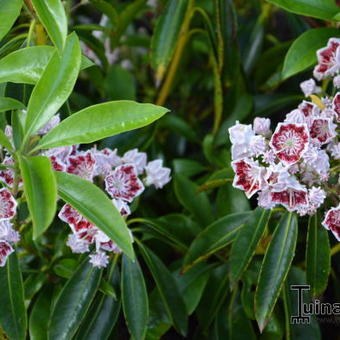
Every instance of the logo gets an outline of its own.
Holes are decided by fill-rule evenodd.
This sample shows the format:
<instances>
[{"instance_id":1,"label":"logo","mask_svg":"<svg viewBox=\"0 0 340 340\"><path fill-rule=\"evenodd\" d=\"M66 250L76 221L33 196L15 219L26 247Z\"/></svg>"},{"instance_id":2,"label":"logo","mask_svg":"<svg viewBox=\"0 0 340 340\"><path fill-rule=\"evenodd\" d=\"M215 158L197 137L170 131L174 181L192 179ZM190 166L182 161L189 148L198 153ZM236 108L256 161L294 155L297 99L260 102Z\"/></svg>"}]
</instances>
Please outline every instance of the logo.
<instances>
[{"instance_id":1,"label":"logo","mask_svg":"<svg viewBox=\"0 0 340 340\"><path fill-rule=\"evenodd\" d=\"M291 316L290 320L291 324L310 324L312 315L319 316L340 316L340 303L326 303L319 301L321 300L315 299L308 303L304 302L303 292L311 290L309 285L291 285L289 289L297 291L297 315Z\"/></svg>"}]
</instances>

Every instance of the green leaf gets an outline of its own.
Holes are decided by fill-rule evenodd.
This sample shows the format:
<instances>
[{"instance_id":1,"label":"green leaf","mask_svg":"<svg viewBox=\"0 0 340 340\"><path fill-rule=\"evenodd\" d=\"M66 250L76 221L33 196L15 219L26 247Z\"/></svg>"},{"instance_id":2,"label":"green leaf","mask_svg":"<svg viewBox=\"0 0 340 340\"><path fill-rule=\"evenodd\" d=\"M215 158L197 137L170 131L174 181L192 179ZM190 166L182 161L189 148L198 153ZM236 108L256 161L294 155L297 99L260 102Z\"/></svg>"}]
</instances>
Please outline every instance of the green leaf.
<instances>
[{"instance_id":1,"label":"green leaf","mask_svg":"<svg viewBox=\"0 0 340 340\"><path fill-rule=\"evenodd\" d=\"M24 340L26 336L27 319L24 301L24 291L22 277L16 252L10 255L5 266L0 269L0 321L1 327L6 333L10 339L20 340Z\"/></svg>"},{"instance_id":2,"label":"green leaf","mask_svg":"<svg viewBox=\"0 0 340 340\"><path fill-rule=\"evenodd\" d=\"M77 144L89 143L123 132L143 127L150 124L164 115L168 110L162 107L151 104L143 104L131 101L115 101L91 106L80 111L65 119L55 128L43 137L37 147L46 149L53 147Z\"/></svg>"},{"instance_id":3,"label":"green leaf","mask_svg":"<svg viewBox=\"0 0 340 340\"><path fill-rule=\"evenodd\" d=\"M24 284L25 299L29 301L34 297L37 292L41 289L45 282L47 278L47 274L45 272L41 272L36 274L34 273L30 275L25 279Z\"/></svg>"},{"instance_id":4,"label":"green leaf","mask_svg":"<svg viewBox=\"0 0 340 340\"><path fill-rule=\"evenodd\" d=\"M316 51L327 44L328 39L331 37L339 37L339 31L335 28L324 28L311 29L305 32L298 37L293 43L290 47L286 55L284 62L282 73L282 78L285 79L302 71L315 64L317 60Z\"/></svg>"},{"instance_id":5,"label":"green leaf","mask_svg":"<svg viewBox=\"0 0 340 340\"><path fill-rule=\"evenodd\" d=\"M273 237L267 250L262 264L255 296L255 315L261 332L262 332L269 320L273 311L276 302L283 284L291 265L294 255L297 240L298 226L297 217L292 213L286 213L281 219L273 235Z\"/></svg>"},{"instance_id":6,"label":"green leaf","mask_svg":"<svg viewBox=\"0 0 340 340\"><path fill-rule=\"evenodd\" d=\"M0 83L7 82L31 84L35 85L39 80L52 56L57 50L51 46L33 46L20 49L9 54L0 60ZM94 65L89 59L82 55L81 66L81 70Z\"/></svg>"},{"instance_id":7,"label":"green leaf","mask_svg":"<svg viewBox=\"0 0 340 340\"><path fill-rule=\"evenodd\" d=\"M125 222L123 218L111 201L104 192L92 183L77 176L61 172L56 172L55 174L57 179L58 189L58 193L61 198L77 210L86 218L94 224L116 243L132 260L134 256L131 237Z\"/></svg>"},{"instance_id":8,"label":"green leaf","mask_svg":"<svg viewBox=\"0 0 340 340\"><path fill-rule=\"evenodd\" d=\"M0 41L6 35L11 28L14 23L19 15L23 2L23 0L0 0L1 15L0 28Z\"/></svg>"},{"instance_id":9,"label":"green leaf","mask_svg":"<svg viewBox=\"0 0 340 340\"><path fill-rule=\"evenodd\" d=\"M24 184L24 189L29 209L33 222L33 238L36 239L45 231L53 220L56 211L57 193L57 188L55 176L49 158L42 156L36 156L32 157L24 157L20 158L20 166Z\"/></svg>"},{"instance_id":10,"label":"green leaf","mask_svg":"<svg viewBox=\"0 0 340 340\"><path fill-rule=\"evenodd\" d=\"M290 12L306 16L314 17L319 19L328 20L333 20L333 18L339 11L339 7L335 4L334 0L267 0L270 2L280 7L281 7Z\"/></svg>"},{"instance_id":11,"label":"green leaf","mask_svg":"<svg viewBox=\"0 0 340 340\"><path fill-rule=\"evenodd\" d=\"M235 284L239 280L249 264L255 252L257 245L261 239L271 214L271 210L265 210L258 207L252 214L245 227L241 229L232 245L230 259L230 276L231 284Z\"/></svg>"},{"instance_id":12,"label":"green leaf","mask_svg":"<svg viewBox=\"0 0 340 340\"><path fill-rule=\"evenodd\" d=\"M237 213L225 216L212 223L197 236L192 243L184 259L184 266L186 267L202 261L234 240L237 234L248 220L251 216L251 212L244 212L242 213Z\"/></svg>"},{"instance_id":13,"label":"green leaf","mask_svg":"<svg viewBox=\"0 0 340 340\"><path fill-rule=\"evenodd\" d=\"M180 1L174 0L168 0L163 12L156 25L155 31L152 37L151 46L151 62L156 72L156 78L161 80L171 59L177 44L180 31L188 6L189 0L184 0Z\"/></svg>"},{"instance_id":14,"label":"green leaf","mask_svg":"<svg viewBox=\"0 0 340 340\"><path fill-rule=\"evenodd\" d=\"M75 338L75 340L105 340L109 338L112 330L115 325L119 315L121 307L121 301L119 296L116 300L112 297L100 294L96 298L83 321ZM110 269L109 278L109 282L117 291L119 288L119 270L113 261Z\"/></svg>"},{"instance_id":15,"label":"green leaf","mask_svg":"<svg viewBox=\"0 0 340 340\"><path fill-rule=\"evenodd\" d=\"M44 72L32 92L28 105L25 129L25 138L26 140L48 122L51 117L55 114L68 98L72 91L78 75L80 66L81 51L78 38L74 32L67 39L65 48L60 56L56 50L48 63Z\"/></svg>"},{"instance_id":16,"label":"green leaf","mask_svg":"<svg viewBox=\"0 0 340 340\"><path fill-rule=\"evenodd\" d=\"M32 4L40 21L41 21L54 44L61 51L64 47L67 35L67 20L64 8L61 0L32 0Z\"/></svg>"},{"instance_id":17,"label":"green leaf","mask_svg":"<svg viewBox=\"0 0 340 340\"><path fill-rule=\"evenodd\" d=\"M195 216L200 225L204 227L210 224L213 220L210 203L207 196L204 192L198 194L198 187L196 184L185 177L177 174L175 177L174 184L175 193L180 203Z\"/></svg>"},{"instance_id":18,"label":"green leaf","mask_svg":"<svg viewBox=\"0 0 340 340\"><path fill-rule=\"evenodd\" d=\"M29 322L29 334L31 340L47 340L48 322L45 321L50 317L51 310L52 290L47 285L39 295L34 304L30 315Z\"/></svg>"},{"instance_id":19,"label":"green leaf","mask_svg":"<svg viewBox=\"0 0 340 340\"><path fill-rule=\"evenodd\" d=\"M94 297L98 288L100 282L102 271L97 268L94 268L86 259L78 268L74 274L66 283L57 299L51 315L48 333L48 340L69 340L74 336Z\"/></svg>"},{"instance_id":20,"label":"green leaf","mask_svg":"<svg viewBox=\"0 0 340 340\"><path fill-rule=\"evenodd\" d=\"M5 134L3 130L0 130L0 145L4 146L7 150L12 151L13 149L13 147L7 136Z\"/></svg>"},{"instance_id":21,"label":"green leaf","mask_svg":"<svg viewBox=\"0 0 340 340\"><path fill-rule=\"evenodd\" d=\"M155 281L162 300L164 304L169 317L170 317L176 330L181 334L185 336L187 332L187 322L186 307L176 282L174 278L167 268L163 263L154 253L139 242L138 242L142 255Z\"/></svg>"},{"instance_id":22,"label":"green leaf","mask_svg":"<svg viewBox=\"0 0 340 340\"><path fill-rule=\"evenodd\" d=\"M309 224L307 238L306 259L307 277L307 281L311 288L311 292L313 296L319 295L326 289L331 268L331 264L330 247L328 233L326 229L321 224L319 213L309 217Z\"/></svg>"},{"instance_id":23,"label":"green leaf","mask_svg":"<svg viewBox=\"0 0 340 340\"><path fill-rule=\"evenodd\" d=\"M0 97L0 112L2 112L10 110L25 109L25 105L19 101L15 99L8 97Z\"/></svg>"},{"instance_id":24,"label":"green leaf","mask_svg":"<svg viewBox=\"0 0 340 340\"><path fill-rule=\"evenodd\" d=\"M123 309L128 328L134 340L140 340L144 339L147 329L149 314L149 309L148 296L142 270L141 269L137 260L133 262L123 254L122 265L122 272L121 285Z\"/></svg>"}]
</instances>

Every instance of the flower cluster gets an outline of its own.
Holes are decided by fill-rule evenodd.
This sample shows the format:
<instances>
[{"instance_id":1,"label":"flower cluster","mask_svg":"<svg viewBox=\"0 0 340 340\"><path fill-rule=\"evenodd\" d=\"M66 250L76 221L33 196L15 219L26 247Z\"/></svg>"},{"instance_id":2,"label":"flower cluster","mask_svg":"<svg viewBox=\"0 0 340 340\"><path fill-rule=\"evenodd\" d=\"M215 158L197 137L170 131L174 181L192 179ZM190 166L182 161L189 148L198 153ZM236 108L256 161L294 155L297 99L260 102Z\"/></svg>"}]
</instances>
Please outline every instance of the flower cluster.
<instances>
[{"instance_id":1,"label":"flower cluster","mask_svg":"<svg viewBox=\"0 0 340 340\"><path fill-rule=\"evenodd\" d=\"M284 121L279 123L273 132L271 128L271 121L267 118L255 118L252 125L245 125L238 122L228 130L231 143L232 167L235 173L233 186L244 191L248 198L258 193L258 205L266 209L271 209L278 205L282 205L289 211L295 211L302 215L313 215L329 195L336 202L339 198L339 175L340 146L338 132L340 120L340 91L331 97L325 94L312 78L300 84L302 91L311 100L305 100L295 109L286 115ZM338 74L340 69L340 39L331 38L325 48L320 49L317 53L318 63L314 70L314 75L317 80L321 80L335 76L333 80L334 88L339 88L340 78ZM334 233L335 237L340 241L340 205L335 208L331 208L326 214L323 225Z\"/></svg>"},{"instance_id":2,"label":"flower cluster","mask_svg":"<svg viewBox=\"0 0 340 340\"><path fill-rule=\"evenodd\" d=\"M107 148L100 150L95 147L88 150L81 150L78 144L46 150L41 153L50 159L52 166L55 171L65 172L79 176L86 180L96 183L103 183L107 194L111 197L113 205L117 208L121 215L125 217L131 214L130 203L144 191L146 186L153 185L156 189L161 188L170 181L170 169L163 166L163 161L159 159L148 162L146 153L133 149L119 156L117 150ZM108 262L107 252L121 252L120 248L105 234L70 205L65 204L58 215L60 219L68 224L71 230L67 243L73 253L86 253L95 250L89 257L93 266L100 267L105 267ZM21 190L22 182L20 178L15 178L14 164L15 162L11 155L4 149L5 156L2 163L5 169L0 171L0 180L4 186L0 191L0 266L5 265L7 257L14 251L12 245L19 241L19 233L13 229L10 221L16 214L16 202L11 192ZM43 128L38 131L39 136L45 134L59 124L60 120L59 115L55 115ZM13 141L11 126L7 126L5 132L9 140Z\"/></svg>"}]
</instances>

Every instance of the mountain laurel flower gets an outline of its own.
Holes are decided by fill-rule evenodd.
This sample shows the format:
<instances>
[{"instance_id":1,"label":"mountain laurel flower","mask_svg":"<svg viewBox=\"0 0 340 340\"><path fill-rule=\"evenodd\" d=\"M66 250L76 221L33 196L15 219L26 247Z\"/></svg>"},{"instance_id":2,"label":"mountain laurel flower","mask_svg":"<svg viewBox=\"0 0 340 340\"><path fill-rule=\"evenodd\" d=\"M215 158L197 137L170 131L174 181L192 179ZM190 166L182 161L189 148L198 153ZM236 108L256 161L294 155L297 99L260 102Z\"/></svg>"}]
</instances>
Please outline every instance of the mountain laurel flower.
<instances>
[{"instance_id":1,"label":"mountain laurel flower","mask_svg":"<svg viewBox=\"0 0 340 340\"><path fill-rule=\"evenodd\" d=\"M105 176L109 174L113 167L115 167L122 164L122 160L120 156L117 155L117 149L112 150L107 148L100 150L93 148L92 153L95 159L96 167L95 166L94 176Z\"/></svg>"},{"instance_id":2,"label":"mountain laurel flower","mask_svg":"<svg viewBox=\"0 0 340 340\"><path fill-rule=\"evenodd\" d=\"M315 81L312 77L311 79L304 81L300 83L300 87L305 96L305 97L309 97L310 95L319 93L321 91L320 87L317 86Z\"/></svg>"},{"instance_id":3,"label":"mountain laurel flower","mask_svg":"<svg viewBox=\"0 0 340 340\"><path fill-rule=\"evenodd\" d=\"M332 208L326 212L325 217L322 223L322 224L327 230L331 230L333 234L339 242L340 240L340 204L336 207Z\"/></svg>"},{"instance_id":4,"label":"mountain laurel flower","mask_svg":"<svg viewBox=\"0 0 340 340\"><path fill-rule=\"evenodd\" d=\"M314 208L312 209L315 210L320 207L323 203L326 197L326 192L322 189L318 187L313 186L309 191L309 201L310 205Z\"/></svg>"},{"instance_id":5,"label":"mountain laurel flower","mask_svg":"<svg viewBox=\"0 0 340 340\"><path fill-rule=\"evenodd\" d=\"M270 128L271 122L272 121L268 118L266 118L256 117L253 122L253 128L255 133L258 134L263 135L265 136L270 134L271 132Z\"/></svg>"},{"instance_id":6,"label":"mountain laurel flower","mask_svg":"<svg viewBox=\"0 0 340 340\"><path fill-rule=\"evenodd\" d=\"M10 243L7 242L3 240L0 240L0 267L4 267L6 263L7 259L10 254L14 252L14 250Z\"/></svg>"},{"instance_id":7,"label":"mountain laurel flower","mask_svg":"<svg viewBox=\"0 0 340 340\"><path fill-rule=\"evenodd\" d=\"M334 77L333 82L334 87L338 89L340 88L340 75L338 75Z\"/></svg>"},{"instance_id":8,"label":"mountain laurel flower","mask_svg":"<svg viewBox=\"0 0 340 340\"><path fill-rule=\"evenodd\" d=\"M80 238L78 234L69 234L68 239L66 245L70 247L73 253L81 254L86 253L90 251L89 244L91 244L84 239Z\"/></svg>"},{"instance_id":9,"label":"mountain laurel flower","mask_svg":"<svg viewBox=\"0 0 340 340\"><path fill-rule=\"evenodd\" d=\"M112 201L114 205L120 213L123 217L128 216L132 213L131 212L130 208L126 201L119 199L114 199L113 197Z\"/></svg>"},{"instance_id":10,"label":"mountain laurel flower","mask_svg":"<svg viewBox=\"0 0 340 340\"><path fill-rule=\"evenodd\" d=\"M146 153L142 152L139 152L138 149L133 149L129 151L128 151L123 155L122 159L122 163L127 164L134 164L137 170L137 174L139 175L143 173L147 162L147 157Z\"/></svg>"},{"instance_id":11,"label":"mountain laurel flower","mask_svg":"<svg viewBox=\"0 0 340 340\"><path fill-rule=\"evenodd\" d=\"M96 161L91 151L88 151L84 153L80 153L74 156L70 156L68 159L69 164L66 170L67 172L72 174L77 175L87 180L92 181L94 176Z\"/></svg>"},{"instance_id":12,"label":"mountain laurel flower","mask_svg":"<svg viewBox=\"0 0 340 340\"><path fill-rule=\"evenodd\" d=\"M260 135L256 135L252 137L250 141L249 148L252 154L256 156L263 155L267 149L267 145L265 137Z\"/></svg>"},{"instance_id":13,"label":"mountain laurel flower","mask_svg":"<svg viewBox=\"0 0 340 340\"><path fill-rule=\"evenodd\" d=\"M232 144L239 145L249 145L251 137L253 137L255 134L253 130L251 125L240 124L237 120L235 125L228 129L229 133L229 137Z\"/></svg>"},{"instance_id":14,"label":"mountain laurel flower","mask_svg":"<svg viewBox=\"0 0 340 340\"><path fill-rule=\"evenodd\" d=\"M338 92L334 97L334 98L332 102L332 108L334 111L336 115L336 120L339 124L340 122L340 92Z\"/></svg>"},{"instance_id":15,"label":"mountain laurel flower","mask_svg":"<svg viewBox=\"0 0 340 340\"><path fill-rule=\"evenodd\" d=\"M94 266L92 267L103 268L107 266L109 262L109 258L107 254L105 252L101 251L97 251L96 253L92 254L89 256L90 260L89 262Z\"/></svg>"},{"instance_id":16,"label":"mountain laurel flower","mask_svg":"<svg viewBox=\"0 0 340 340\"><path fill-rule=\"evenodd\" d=\"M167 184L171 179L170 175L171 171L169 168L163 167L163 161L159 159L149 162L145 168L146 173L145 184L149 186L150 185L154 185L157 189L159 188L163 188L163 186Z\"/></svg>"},{"instance_id":17,"label":"mountain laurel flower","mask_svg":"<svg viewBox=\"0 0 340 340\"><path fill-rule=\"evenodd\" d=\"M324 79L334 75L340 70L340 39L335 38L331 38L328 42L326 47L322 48L317 51L317 57L318 63L315 67L313 73L314 77L318 80Z\"/></svg>"},{"instance_id":18,"label":"mountain laurel flower","mask_svg":"<svg viewBox=\"0 0 340 340\"><path fill-rule=\"evenodd\" d=\"M15 217L17 204L14 198L9 190L5 188L1 188L3 189L0 189L0 221L13 219L14 215Z\"/></svg>"},{"instance_id":19,"label":"mountain laurel flower","mask_svg":"<svg viewBox=\"0 0 340 340\"><path fill-rule=\"evenodd\" d=\"M327 148L329 151L331 155L334 159L339 160L340 158L340 142L336 142L338 143L333 143L329 144L328 148Z\"/></svg>"},{"instance_id":20,"label":"mountain laurel flower","mask_svg":"<svg viewBox=\"0 0 340 340\"><path fill-rule=\"evenodd\" d=\"M19 242L20 238L20 236L19 232L13 229L13 224L8 220L4 220L0 222L0 240L3 240L13 244Z\"/></svg>"}]
</instances>

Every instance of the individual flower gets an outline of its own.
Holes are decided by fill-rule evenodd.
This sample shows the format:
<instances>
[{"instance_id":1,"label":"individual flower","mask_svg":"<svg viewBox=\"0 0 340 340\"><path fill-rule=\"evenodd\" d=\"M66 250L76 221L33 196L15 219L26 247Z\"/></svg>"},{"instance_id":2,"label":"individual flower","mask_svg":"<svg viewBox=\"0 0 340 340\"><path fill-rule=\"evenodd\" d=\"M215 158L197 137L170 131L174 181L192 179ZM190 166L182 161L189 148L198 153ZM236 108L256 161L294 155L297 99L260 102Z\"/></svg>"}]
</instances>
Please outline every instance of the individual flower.
<instances>
[{"instance_id":1,"label":"individual flower","mask_svg":"<svg viewBox=\"0 0 340 340\"><path fill-rule=\"evenodd\" d=\"M76 225L80 220L81 222L82 216L78 211L68 204L65 204L60 211L58 215L59 218L63 221L69 224L70 224Z\"/></svg>"},{"instance_id":2,"label":"individual flower","mask_svg":"<svg viewBox=\"0 0 340 340\"><path fill-rule=\"evenodd\" d=\"M123 154L122 161L125 164L134 164L137 170L137 174L139 175L143 173L147 162L147 157L146 153L142 152L139 152L138 149L133 149Z\"/></svg>"},{"instance_id":3,"label":"individual flower","mask_svg":"<svg viewBox=\"0 0 340 340\"><path fill-rule=\"evenodd\" d=\"M300 83L300 87L305 96L305 97L309 97L311 95L315 93L319 93L320 92L320 88L317 86L316 85L315 81L312 77L311 79L304 81Z\"/></svg>"},{"instance_id":4,"label":"individual flower","mask_svg":"<svg viewBox=\"0 0 340 340\"><path fill-rule=\"evenodd\" d=\"M248 198L252 196L258 191L264 189L267 185L265 178L265 174L266 170L255 162L248 159L243 159L232 162L232 167L235 173L233 184L234 187L243 190Z\"/></svg>"},{"instance_id":5,"label":"individual flower","mask_svg":"<svg viewBox=\"0 0 340 340\"><path fill-rule=\"evenodd\" d=\"M326 197L326 194L324 190L318 187L313 186L309 191L309 203L314 213L321 205L322 205Z\"/></svg>"},{"instance_id":6,"label":"individual flower","mask_svg":"<svg viewBox=\"0 0 340 340\"><path fill-rule=\"evenodd\" d=\"M95 267L101 268L106 267L109 262L109 258L105 252L101 251L97 251L96 253L90 255L90 260L89 262Z\"/></svg>"},{"instance_id":7,"label":"individual flower","mask_svg":"<svg viewBox=\"0 0 340 340\"><path fill-rule=\"evenodd\" d=\"M115 206L122 216L127 216L131 214L131 211L129 205L124 201L120 199L112 199L112 201Z\"/></svg>"},{"instance_id":8,"label":"individual flower","mask_svg":"<svg viewBox=\"0 0 340 340\"><path fill-rule=\"evenodd\" d=\"M8 220L14 217L16 212L16 208L17 204L14 198L9 190L5 188L1 188L3 189L0 189L0 221L7 220Z\"/></svg>"},{"instance_id":9,"label":"individual flower","mask_svg":"<svg viewBox=\"0 0 340 340\"><path fill-rule=\"evenodd\" d=\"M335 38L331 38L328 42L326 47L322 48L317 51L317 55L318 63L315 67L313 73L314 77L319 80L332 76L339 71L340 67L340 51L339 47L340 43L340 39Z\"/></svg>"},{"instance_id":10,"label":"individual flower","mask_svg":"<svg viewBox=\"0 0 340 340\"><path fill-rule=\"evenodd\" d=\"M0 170L0 180L6 184L7 186L12 187L12 186L14 182L14 169L11 167L6 168L8 169ZM2 164L5 165L12 166L14 165L14 161L12 157L10 156L6 156Z\"/></svg>"},{"instance_id":11,"label":"individual flower","mask_svg":"<svg viewBox=\"0 0 340 340\"><path fill-rule=\"evenodd\" d=\"M257 117L254 119L253 126L254 132L257 134L263 135L265 136L270 134L270 128L271 122L269 118L265 118Z\"/></svg>"},{"instance_id":12,"label":"individual flower","mask_svg":"<svg viewBox=\"0 0 340 340\"><path fill-rule=\"evenodd\" d=\"M307 120L305 115L301 110L297 109L294 110L287 114L285 119L284 122L296 124L302 124L306 123Z\"/></svg>"},{"instance_id":13,"label":"individual flower","mask_svg":"<svg viewBox=\"0 0 340 340\"><path fill-rule=\"evenodd\" d=\"M308 147L309 141L309 135L307 125L305 124L279 123L270 141L270 145L273 150L277 156L284 164L289 165L294 163L300 160L302 156L306 151Z\"/></svg>"},{"instance_id":14,"label":"individual flower","mask_svg":"<svg viewBox=\"0 0 340 340\"><path fill-rule=\"evenodd\" d=\"M249 149L253 155L258 156L264 154L267 149L267 145L265 137L260 135L256 135L251 138L249 146Z\"/></svg>"},{"instance_id":15,"label":"individual flower","mask_svg":"<svg viewBox=\"0 0 340 340\"><path fill-rule=\"evenodd\" d=\"M154 185L157 189L162 187L168 183L171 179L170 175L171 171L169 168L163 167L163 160L158 159L160 160L156 160L149 162L145 168L146 173L145 184L148 185Z\"/></svg>"},{"instance_id":16,"label":"individual flower","mask_svg":"<svg viewBox=\"0 0 340 340\"><path fill-rule=\"evenodd\" d=\"M250 149L249 144L233 144L231 148L231 152L232 160L238 160L240 159L252 157L253 155L252 151Z\"/></svg>"},{"instance_id":17,"label":"individual flower","mask_svg":"<svg viewBox=\"0 0 340 340\"><path fill-rule=\"evenodd\" d=\"M338 92L334 97L332 103L332 108L336 114L336 118L337 122L340 122L340 92Z\"/></svg>"},{"instance_id":18,"label":"individual flower","mask_svg":"<svg viewBox=\"0 0 340 340\"><path fill-rule=\"evenodd\" d=\"M14 250L10 243L7 242L3 240L0 240L0 267L4 267L6 263L7 259L10 254L14 252Z\"/></svg>"},{"instance_id":19,"label":"individual flower","mask_svg":"<svg viewBox=\"0 0 340 340\"><path fill-rule=\"evenodd\" d=\"M60 121L60 116L61 115L57 114L50 119L48 123L43 126L43 127L38 130L38 134L41 135L47 134L48 132L58 125L59 125Z\"/></svg>"},{"instance_id":20,"label":"individual flower","mask_svg":"<svg viewBox=\"0 0 340 340\"><path fill-rule=\"evenodd\" d=\"M88 243L85 239L81 239L78 234L70 234L69 236L66 244L70 247L73 253L80 253L78 254L86 253L90 251L89 246L89 241Z\"/></svg>"},{"instance_id":21,"label":"individual flower","mask_svg":"<svg viewBox=\"0 0 340 340\"><path fill-rule=\"evenodd\" d=\"M117 149L112 150L108 148L105 148L101 150L94 148L93 150L92 148L92 153L95 159L96 166L95 167L94 176L104 176L108 175L112 168L117 166L121 164L122 162L121 158L117 154Z\"/></svg>"},{"instance_id":22,"label":"individual flower","mask_svg":"<svg viewBox=\"0 0 340 340\"><path fill-rule=\"evenodd\" d=\"M263 155L263 161L268 164L270 164L270 165L275 163L276 157L275 153L270 149L271 150L267 150Z\"/></svg>"},{"instance_id":23,"label":"individual flower","mask_svg":"<svg viewBox=\"0 0 340 340\"><path fill-rule=\"evenodd\" d=\"M336 135L336 126L332 121L330 118L314 118L312 123L310 127L310 137L321 144L323 144L327 143L333 139Z\"/></svg>"},{"instance_id":24,"label":"individual flower","mask_svg":"<svg viewBox=\"0 0 340 340\"><path fill-rule=\"evenodd\" d=\"M126 200L124 201L132 202L133 199L141 194L144 190L143 184L138 177L136 166L132 164L127 164L116 167L109 175L105 177L105 185L106 191L110 194L112 198Z\"/></svg>"},{"instance_id":25,"label":"individual flower","mask_svg":"<svg viewBox=\"0 0 340 340\"><path fill-rule=\"evenodd\" d=\"M230 140L232 144L239 145L249 145L251 137L255 136L254 135L254 132L251 125L240 124L237 120L236 124L228 129L229 135Z\"/></svg>"},{"instance_id":26,"label":"individual flower","mask_svg":"<svg viewBox=\"0 0 340 340\"><path fill-rule=\"evenodd\" d=\"M67 168L67 172L72 174L77 175L87 180L92 181L93 179L95 169L96 161L91 152L89 151L88 151L84 153L80 153L74 156L70 156L68 160L69 164Z\"/></svg>"},{"instance_id":27,"label":"individual flower","mask_svg":"<svg viewBox=\"0 0 340 340\"><path fill-rule=\"evenodd\" d=\"M65 172L67 168L67 165L61 160L56 156L52 155L53 156L49 156L50 162L51 160L52 168L56 171Z\"/></svg>"},{"instance_id":28,"label":"individual flower","mask_svg":"<svg viewBox=\"0 0 340 340\"><path fill-rule=\"evenodd\" d=\"M338 142L336 143L330 143L327 148L331 154L332 157L337 160L340 159L340 143Z\"/></svg>"},{"instance_id":29,"label":"individual flower","mask_svg":"<svg viewBox=\"0 0 340 340\"><path fill-rule=\"evenodd\" d=\"M19 242L20 238L20 236L19 232L13 229L13 224L8 220L4 220L0 221L0 240L6 241L13 244Z\"/></svg>"},{"instance_id":30,"label":"individual flower","mask_svg":"<svg viewBox=\"0 0 340 340\"><path fill-rule=\"evenodd\" d=\"M322 223L322 224L326 229L331 230L334 235L339 242L340 240L340 205L336 206L338 207L334 207L329 210L328 210Z\"/></svg>"},{"instance_id":31,"label":"individual flower","mask_svg":"<svg viewBox=\"0 0 340 340\"><path fill-rule=\"evenodd\" d=\"M339 89L340 87L340 75L338 75L334 77L333 80L333 84L335 88Z\"/></svg>"}]
</instances>

